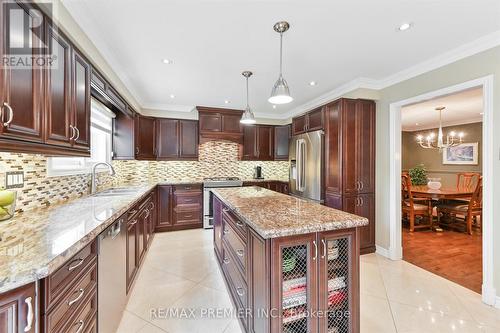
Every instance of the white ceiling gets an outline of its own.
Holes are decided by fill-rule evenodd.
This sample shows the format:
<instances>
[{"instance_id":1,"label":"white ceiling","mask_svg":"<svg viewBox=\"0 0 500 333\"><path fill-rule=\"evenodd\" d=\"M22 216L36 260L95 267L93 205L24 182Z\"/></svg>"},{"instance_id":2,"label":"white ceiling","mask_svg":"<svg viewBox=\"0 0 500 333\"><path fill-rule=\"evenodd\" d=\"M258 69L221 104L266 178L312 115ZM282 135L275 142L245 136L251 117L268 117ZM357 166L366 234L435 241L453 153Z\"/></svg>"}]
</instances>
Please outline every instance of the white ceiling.
<instances>
[{"instance_id":1,"label":"white ceiling","mask_svg":"<svg viewBox=\"0 0 500 333\"><path fill-rule=\"evenodd\" d=\"M190 111L196 105L236 108L245 108L245 83L241 73L244 69L255 72L250 81L250 104L258 117L282 118L290 111L357 78L380 80L500 29L500 0L339 0L335 1L303 0L108 0L61 0L65 6L101 52L143 108L176 111ZM292 26L284 36L284 77L288 81L294 102L274 108L266 101L278 75L279 55L279 35L273 31L273 24L280 20L288 20ZM396 27L404 22L411 22L415 25L408 31L396 33ZM174 64L168 65L161 63L164 58L172 59ZM308 84L313 80L319 84L313 87Z\"/></svg>"},{"instance_id":2,"label":"white ceiling","mask_svg":"<svg viewBox=\"0 0 500 333\"><path fill-rule=\"evenodd\" d=\"M438 98L415 104L402 108L402 127L404 131L415 131L436 128L439 126L439 112L434 109L439 106L445 106L446 108L442 113L442 120L443 126L453 126L463 124L473 123L482 121L483 103L483 93L482 88L475 88L458 93Z\"/></svg>"}]
</instances>

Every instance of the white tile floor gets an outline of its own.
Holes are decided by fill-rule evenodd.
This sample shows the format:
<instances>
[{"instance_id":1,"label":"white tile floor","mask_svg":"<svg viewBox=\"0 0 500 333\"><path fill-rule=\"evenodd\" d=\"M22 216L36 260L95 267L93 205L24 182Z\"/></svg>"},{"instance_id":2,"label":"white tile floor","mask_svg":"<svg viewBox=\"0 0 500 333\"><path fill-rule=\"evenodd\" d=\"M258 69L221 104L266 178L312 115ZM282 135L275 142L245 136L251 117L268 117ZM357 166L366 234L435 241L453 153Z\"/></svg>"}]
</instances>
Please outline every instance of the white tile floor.
<instances>
[{"instance_id":1,"label":"white tile floor","mask_svg":"<svg viewBox=\"0 0 500 333\"><path fill-rule=\"evenodd\" d=\"M120 333L152 332L187 333L241 333L236 319L226 318L209 318L205 315L197 314L197 319L173 318L158 312L160 319L151 315L151 309L214 308L231 308L231 303L214 258L211 230L191 230L156 234L150 250L135 285L118 331ZM500 332L500 310L482 304L478 294L403 261L392 261L374 254L361 257L361 333L416 332L420 333L469 332Z\"/></svg>"}]
</instances>

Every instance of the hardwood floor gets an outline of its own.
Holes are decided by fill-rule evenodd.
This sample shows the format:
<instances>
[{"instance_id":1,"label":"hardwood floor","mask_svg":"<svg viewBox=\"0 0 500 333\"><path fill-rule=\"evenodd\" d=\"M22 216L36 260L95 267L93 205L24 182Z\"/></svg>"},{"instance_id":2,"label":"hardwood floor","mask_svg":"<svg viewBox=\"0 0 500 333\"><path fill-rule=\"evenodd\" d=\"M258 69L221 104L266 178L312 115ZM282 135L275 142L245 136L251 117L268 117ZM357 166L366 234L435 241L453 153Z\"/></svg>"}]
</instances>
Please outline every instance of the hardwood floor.
<instances>
[{"instance_id":1,"label":"hardwood floor","mask_svg":"<svg viewBox=\"0 0 500 333\"><path fill-rule=\"evenodd\" d=\"M472 236L463 233L452 231L435 232L427 231L417 231L411 234L407 228L403 228L403 259L415 265L452 281L476 292L481 293L482 275L482 243L481 234L476 230Z\"/></svg>"}]
</instances>

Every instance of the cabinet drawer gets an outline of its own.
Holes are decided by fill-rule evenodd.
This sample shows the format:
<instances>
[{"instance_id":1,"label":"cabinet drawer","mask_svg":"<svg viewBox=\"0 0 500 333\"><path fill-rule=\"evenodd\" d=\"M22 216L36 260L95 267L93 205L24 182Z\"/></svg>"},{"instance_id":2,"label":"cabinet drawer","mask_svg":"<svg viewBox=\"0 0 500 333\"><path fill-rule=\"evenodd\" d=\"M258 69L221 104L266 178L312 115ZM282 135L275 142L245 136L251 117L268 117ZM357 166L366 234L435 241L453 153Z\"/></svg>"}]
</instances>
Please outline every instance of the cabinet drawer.
<instances>
[{"instance_id":1,"label":"cabinet drawer","mask_svg":"<svg viewBox=\"0 0 500 333\"><path fill-rule=\"evenodd\" d=\"M92 261L96 256L96 242L94 241L81 250L69 260L60 268L54 273L45 279L44 292L45 290L45 309L50 309L58 298L73 284L74 280Z\"/></svg>"},{"instance_id":2,"label":"cabinet drawer","mask_svg":"<svg viewBox=\"0 0 500 333\"><path fill-rule=\"evenodd\" d=\"M230 250L226 242L223 242L223 255L222 266L228 280L229 288L234 300L238 303L238 308L247 308L247 286L246 281L239 271L233 258Z\"/></svg>"},{"instance_id":3,"label":"cabinet drawer","mask_svg":"<svg viewBox=\"0 0 500 333\"><path fill-rule=\"evenodd\" d=\"M75 283L73 287L68 290L50 312L46 316L46 326L48 332L59 332L61 327L67 323L68 318L72 316L88 297L89 294L95 292L97 285L97 264L95 260L94 262L87 273L86 273Z\"/></svg>"},{"instance_id":4,"label":"cabinet drawer","mask_svg":"<svg viewBox=\"0 0 500 333\"><path fill-rule=\"evenodd\" d=\"M241 270L242 274L245 275L246 273L246 262L247 252L246 245L237 233L235 229L231 223L224 223L223 238L227 241L228 247L228 251L231 251L232 255L235 259L237 264Z\"/></svg>"},{"instance_id":5,"label":"cabinet drawer","mask_svg":"<svg viewBox=\"0 0 500 333\"><path fill-rule=\"evenodd\" d=\"M92 319L90 323L85 330L85 333L98 333L97 319L97 315L95 315L93 319Z\"/></svg>"},{"instance_id":6,"label":"cabinet drawer","mask_svg":"<svg viewBox=\"0 0 500 333\"><path fill-rule=\"evenodd\" d=\"M201 209L189 210L177 210L176 208L175 213L175 224L193 224L200 223L201 221Z\"/></svg>"},{"instance_id":7,"label":"cabinet drawer","mask_svg":"<svg viewBox=\"0 0 500 333\"><path fill-rule=\"evenodd\" d=\"M182 193L174 193L174 200L175 206L192 205L200 206L201 208L202 202L202 196L201 192L197 192L191 193L186 192Z\"/></svg>"},{"instance_id":8,"label":"cabinet drawer","mask_svg":"<svg viewBox=\"0 0 500 333\"><path fill-rule=\"evenodd\" d=\"M236 231L245 245L247 242L247 227L245 223L239 220L239 219L231 210L224 206L223 211L223 219L225 223L226 224L230 223L235 231Z\"/></svg>"},{"instance_id":9,"label":"cabinet drawer","mask_svg":"<svg viewBox=\"0 0 500 333\"><path fill-rule=\"evenodd\" d=\"M174 191L197 191L201 192L202 190L202 185L200 184L181 184L177 185L174 185Z\"/></svg>"},{"instance_id":10,"label":"cabinet drawer","mask_svg":"<svg viewBox=\"0 0 500 333\"><path fill-rule=\"evenodd\" d=\"M92 325L96 315L97 311L97 293L98 292L94 291L92 296L88 298L86 302L70 320L68 321L69 323L64 330L57 332L71 333L82 332L86 328Z\"/></svg>"}]
</instances>

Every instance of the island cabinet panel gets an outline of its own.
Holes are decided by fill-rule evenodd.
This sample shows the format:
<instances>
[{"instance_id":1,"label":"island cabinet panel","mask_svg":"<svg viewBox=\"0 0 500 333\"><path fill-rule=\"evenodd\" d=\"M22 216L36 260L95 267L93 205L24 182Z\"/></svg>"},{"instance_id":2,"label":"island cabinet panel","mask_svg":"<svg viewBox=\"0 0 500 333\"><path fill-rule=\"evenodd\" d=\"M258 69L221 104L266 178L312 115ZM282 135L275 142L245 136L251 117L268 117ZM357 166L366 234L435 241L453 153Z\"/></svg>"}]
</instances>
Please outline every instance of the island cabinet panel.
<instances>
[{"instance_id":1,"label":"island cabinet panel","mask_svg":"<svg viewBox=\"0 0 500 333\"><path fill-rule=\"evenodd\" d=\"M141 160L154 160L156 157L156 143L155 122L154 118L137 115L135 118L135 142L136 148L135 155L136 159Z\"/></svg>"},{"instance_id":2,"label":"island cabinet panel","mask_svg":"<svg viewBox=\"0 0 500 333\"><path fill-rule=\"evenodd\" d=\"M216 255L218 260L221 261L223 249L222 251L222 234L224 225L222 218L222 209L223 203L216 197L214 197L212 205L213 213L213 218L214 240L214 247Z\"/></svg>"},{"instance_id":3,"label":"island cabinet panel","mask_svg":"<svg viewBox=\"0 0 500 333\"><path fill-rule=\"evenodd\" d=\"M36 299L35 294L35 283L31 283L0 295L0 332L11 333L19 333L24 332L31 333L35 333L38 322L35 316Z\"/></svg>"},{"instance_id":4,"label":"island cabinet panel","mask_svg":"<svg viewBox=\"0 0 500 333\"><path fill-rule=\"evenodd\" d=\"M274 126L274 160L281 160L288 161L289 155L289 143L291 135L291 125L286 125L284 126Z\"/></svg>"},{"instance_id":5,"label":"island cabinet panel","mask_svg":"<svg viewBox=\"0 0 500 333\"><path fill-rule=\"evenodd\" d=\"M361 229L361 236L360 245L362 254L375 252L375 206L373 201L375 189L375 105L374 101L355 99L340 99L326 106L325 125L325 204L330 207L354 213L369 219L369 225Z\"/></svg>"}]
</instances>

